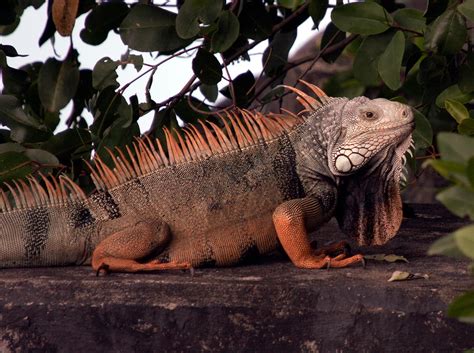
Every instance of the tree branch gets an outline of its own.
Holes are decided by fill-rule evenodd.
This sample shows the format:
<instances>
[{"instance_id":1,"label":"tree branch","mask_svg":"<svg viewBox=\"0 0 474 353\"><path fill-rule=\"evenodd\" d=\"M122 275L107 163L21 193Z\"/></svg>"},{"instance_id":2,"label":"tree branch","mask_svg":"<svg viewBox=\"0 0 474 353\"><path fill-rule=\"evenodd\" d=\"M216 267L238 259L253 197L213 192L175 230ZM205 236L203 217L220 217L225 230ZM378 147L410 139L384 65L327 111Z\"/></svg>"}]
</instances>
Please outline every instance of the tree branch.
<instances>
[{"instance_id":1,"label":"tree branch","mask_svg":"<svg viewBox=\"0 0 474 353\"><path fill-rule=\"evenodd\" d=\"M290 70L296 67L308 62L312 62L308 69L300 76L300 78L306 74L309 70L324 54L328 55L337 51L344 48L358 37L358 35L352 34L350 36L344 39L344 40L330 46L331 41L320 51L316 57L310 55L302 58L293 62L288 62L285 66L280 74L276 77L270 79L258 89L255 93L254 97L257 98L279 77L286 74Z\"/></svg>"},{"instance_id":2,"label":"tree branch","mask_svg":"<svg viewBox=\"0 0 474 353\"><path fill-rule=\"evenodd\" d=\"M175 101L177 101L185 95L185 94L195 90L201 85L201 82L197 82L193 84L189 85L189 81L188 84L177 94L166 100L162 102L152 106L148 109L142 112L141 116L142 115L152 110L156 110L165 105L170 104ZM270 37L274 35L284 27L290 23L306 10L308 9L309 3L306 3L300 7L289 16L281 21L281 22L272 27L271 34L268 36ZM268 38L259 41L255 41L244 46L238 50L235 54L223 61L220 68L224 68L233 61L259 44ZM192 82L197 78L194 75Z\"/></svg>"}]
</instances>

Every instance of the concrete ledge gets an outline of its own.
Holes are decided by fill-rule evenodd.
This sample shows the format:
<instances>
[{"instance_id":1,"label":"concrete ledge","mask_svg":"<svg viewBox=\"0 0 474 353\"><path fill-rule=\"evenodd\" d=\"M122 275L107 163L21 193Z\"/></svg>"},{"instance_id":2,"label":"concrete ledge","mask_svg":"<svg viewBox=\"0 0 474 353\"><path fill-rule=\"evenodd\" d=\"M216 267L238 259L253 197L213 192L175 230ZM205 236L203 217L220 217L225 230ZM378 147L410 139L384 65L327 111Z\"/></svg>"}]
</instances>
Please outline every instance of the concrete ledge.
<instances>
[{"instance_id":1,"label":"concrete ledge","mask_svg":"<svg viewBox=\"0 0 474 353\"><path fill-rule=\"evenodd\" d=\"M474 328L445 317L444 310L452 298L474 285L466 270L467 263L446 258L425 256L426 248L437 238L465 224L439 207L430 205L413 205L414 218L405 219L400 235L388 245L378 249L366 249L366 253L394 253L406 256L411 262L407 264L369 263L365 270L359 267L336 270L298 270L281 256L270 256L258 264L233 268L196 270L194 277L184 272L170 272L155 274L118 274L96 278L89 267L0 270L0 352L303 352L457 352L474 347ZM405 282L386 282L393 270L403 270L430 274L430 279ZM342 239L341 235L331 223L321 231L318 239Z\"/></svg>"}]
</instances>

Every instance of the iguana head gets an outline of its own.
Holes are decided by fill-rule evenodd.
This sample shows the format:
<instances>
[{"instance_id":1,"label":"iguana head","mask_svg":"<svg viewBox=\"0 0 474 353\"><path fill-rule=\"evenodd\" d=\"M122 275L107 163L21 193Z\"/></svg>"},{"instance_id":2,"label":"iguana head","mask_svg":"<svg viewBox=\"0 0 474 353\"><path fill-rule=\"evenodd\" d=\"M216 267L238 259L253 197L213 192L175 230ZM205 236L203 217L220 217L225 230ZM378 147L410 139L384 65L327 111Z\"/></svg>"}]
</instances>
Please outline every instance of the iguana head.
<instances>
[{"instance_id":1,"label":"iguana head","mask_svg":"<svg viewBox=\"0 0 474 353\"><path fill-rule=\"evenodd\" d=\"M404 155L411 143L411 134L414 128L414 117L412 109L407 105L383 99L377 99L371 100L365 97L358 97L347 101L341 105L341 114L339 135L333 144L328 145L328 165L333 175L339 178L338 197L336 216L343 231L357 238L359 245L382 245L395 235L399 228L402 218L402 207L399 186L400 178L404 161Z\"/></svg>"},{"instance_id":2,"label":"iguana head","mask_svg":"<svg viewBox=\"0 0 474 353\"><path fill-rule=\"evenodd\" d=\"M369 99L363 96L351 99L329 97L317 87L301 80L319 99L315 99L296 88L284 86L298 95L296 99L305 107L304 113L306 117L309 141L305 146L310 152L321 151L321 146L325 148L325 153L318 153L327 159L327 168L318 168L312 165L311 170L321 172L334 179L338 185L338 197L336 209L336 217L342 230L357 239L360 245L380 245L385 243L395 235L400 226L402 218L402 207L399 184L406 153L412 142L411 135L414 128L414 115L412 109L407 105L383 99Z\"/></svg>"}]
</instances>

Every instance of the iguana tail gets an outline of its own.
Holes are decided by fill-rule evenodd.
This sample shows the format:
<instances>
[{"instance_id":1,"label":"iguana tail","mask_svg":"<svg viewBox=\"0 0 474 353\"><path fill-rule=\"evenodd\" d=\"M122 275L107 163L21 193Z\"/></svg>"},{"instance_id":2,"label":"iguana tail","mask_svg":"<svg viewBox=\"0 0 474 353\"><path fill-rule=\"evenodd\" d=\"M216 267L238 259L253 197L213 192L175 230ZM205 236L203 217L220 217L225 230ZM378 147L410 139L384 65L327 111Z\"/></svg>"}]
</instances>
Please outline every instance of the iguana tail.
<instances>
[{"instance_id":1,"label":"iguana tail","mask_svg":"<svg viewBox=\"0 0 474 353\"><path fill-rule=\"evenodd\" d=\"M4 191L0 189L0 268L15 267L57 266L83 263L91 254L91 238L95 225L88 209L85 194L67 177L63 176L57 179L43 177L44 187L31 178L28 186L24 181L14 182L15 187L5 184L10 190L12 199L10 200Z\"/></svg>"}]
</instances>

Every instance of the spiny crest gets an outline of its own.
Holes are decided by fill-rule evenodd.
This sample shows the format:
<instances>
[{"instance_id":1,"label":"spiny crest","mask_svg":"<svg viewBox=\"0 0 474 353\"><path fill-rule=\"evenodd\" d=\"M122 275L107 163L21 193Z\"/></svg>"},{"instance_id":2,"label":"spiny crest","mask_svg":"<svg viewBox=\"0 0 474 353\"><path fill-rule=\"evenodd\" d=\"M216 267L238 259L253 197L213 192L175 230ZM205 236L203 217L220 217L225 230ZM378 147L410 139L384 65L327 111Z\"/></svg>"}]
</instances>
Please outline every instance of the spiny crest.
<instances>
[{"instance_id":1,"label":"spiny crest","mask_svg":"<svg viewBox=\"0 0 474 353\"><path fill-rule=\"evenodd\" d=\"M174 134L164 127L166 150L158 139L153 140L149 137L137 138L131 147L125 146L126 153L119 148L114 151L106 149L113 162L113 167L109 167L100 157L96 156L94 166L89 165L92 178L98 190L107 190L133 179L147 174L161 168L182 163L205 159L216 154L220 154L255 145L261 142L271 140L290 130L304 120L295 114L285 115L273 114L264 116L259 113L255 113L245 110L237 110L224 115L218 115L222 122L223 127L219 127L215 123L199 121L200 126L189 125L180 129L181 131L174 130Z\"/></svg>"},{"instance_id":2,"label":"spiny crest","mask_svg":"<svg viewBox=\"0 0 474 353\"><path fill-rule=\"evenodd\" d=\"M70 201L76 201L85 200L86 196L79 186L72 181L68 176L62 175L57 178L52 176L47 177L39 173L44 186L40 184L38 180L31 176L27 178L27 182L23 180L12 181L13 186L7 182L3 183L10 192L11 199L4 190L0 188L0 211L5 212L11 211L17 209L23 209L60 204L64 204Z\"/></svg>"},{"instance_id":3,"label":"spiny crest","mask_svg":"<svg viewBox=\"0 0 474 353\"><path fill-rule=\"evenodd\" d=\"M175 130L175 134L165 128L166 146L166 151L158 140L153 141L147 136L137 140L131 146L125 146L126 153L119 148L115 148L116 152L106 149L114 164L112 168L106 165L98 155L93 166L89 164L92 178L98 190L106 190L122 184L128 181L161 168L186 162L205 159L213 155L224 153L251 146L277 137L303 122L302 113L315 110L325 105L333 99L329 97L319 88L304 81L299 81L309 87L318 99L311 97L300 90L289 86L284 86L298 95L296 99L304 106L305 110L297 115L291 112L283 110L285 114L272 114L264 116L258 112L254 113L246 110L237 110L220 117L223 127L218 126L212 122L200 122L200 129L192 124L181 129L182 134ZM4 184L10 195L0 188L0 212L6 212L14 210L53 205L60 205L70 202L87 200L84 191L66 175L46 177L40 173L41 183L32 176L27 177L27 181L19 180Z\"/></svg>"},{"instance_id":4,"label":"spiny crest","mask_svg":"<svg viewBox=\"0 0 474 353\"><path fill-rule=\"evenodd\" d=\"M297 95L296 99L305 109L298 114L300 115L307 112L311 112L316 110L322 107L330 102L334 98L327 96L325 92L320 89L320 88L301 79L298 81L306 86L315 94L317 98L312 97L301 90L298 89L291 86L281 85L283 87L293 92ZM286 113L290 113L283 109Z\"/></svg>"}]
</instances>

